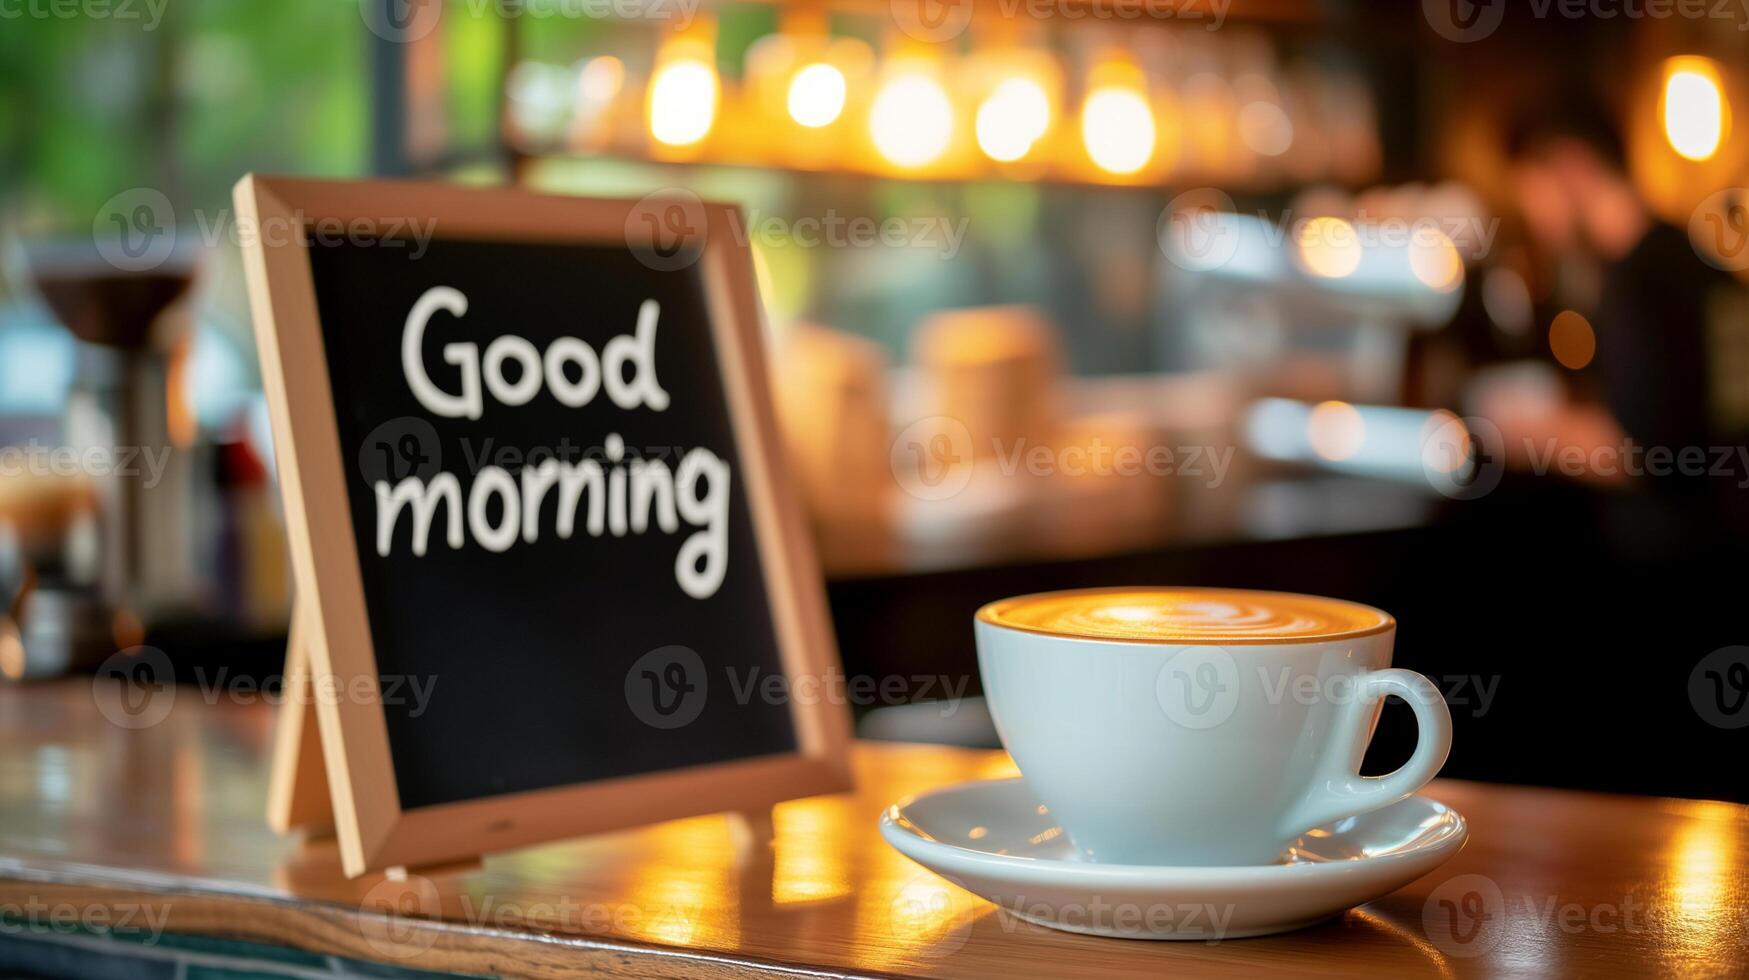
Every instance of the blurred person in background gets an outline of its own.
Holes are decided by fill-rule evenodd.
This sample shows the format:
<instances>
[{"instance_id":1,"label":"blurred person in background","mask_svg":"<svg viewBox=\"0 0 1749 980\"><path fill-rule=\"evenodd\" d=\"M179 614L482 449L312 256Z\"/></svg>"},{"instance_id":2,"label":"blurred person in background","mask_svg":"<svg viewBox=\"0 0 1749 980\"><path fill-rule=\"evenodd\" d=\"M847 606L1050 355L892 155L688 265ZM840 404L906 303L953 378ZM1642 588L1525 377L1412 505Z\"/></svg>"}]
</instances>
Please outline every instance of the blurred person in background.
<instances>
[{"instance_id":1,"label":"blurred person in background","mask_svg":"<svg viewBox=\"0 0 1749 980\"><path fill-rule=\"evenodd\" d=\"M1717 543L1721 528L1744 529L1743 458L1735 452L1744 434L1717 420L1709 399L1708 318L1721 293L1738 287L1702 259L1683 231L1657 218L1626 173L1624 142L1611 117L1593 104L1577 103L1525 117L1507 135L1512 193L1530 239L1566 277L1557 276L1555 299L1584 318L1565 312L1548 329L1550 351L1575 374L1564 399L1510 385L1493 386L1478 396L1476 409L1500 427L1509 464L1522 466L1561 458L1550 453L1584 453L1584 479L1630 491L1607 497L1603 518L1613 544L1645 558L1669 558ZM1720 453L1729 453L1735 478L1728 479L1709 472ZM1563 278L1595 281L1595 289L1567 289ZM1705 456L1698 475L1692 464Z\"/></svg>"}]
</instances>

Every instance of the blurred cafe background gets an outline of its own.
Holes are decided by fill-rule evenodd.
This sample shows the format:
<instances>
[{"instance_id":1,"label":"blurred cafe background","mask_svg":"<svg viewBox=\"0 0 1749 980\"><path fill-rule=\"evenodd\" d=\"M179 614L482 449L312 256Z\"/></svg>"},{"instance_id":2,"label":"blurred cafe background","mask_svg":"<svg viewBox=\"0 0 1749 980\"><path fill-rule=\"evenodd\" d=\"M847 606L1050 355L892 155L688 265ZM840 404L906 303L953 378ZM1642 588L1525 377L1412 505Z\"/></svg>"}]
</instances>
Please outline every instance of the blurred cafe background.
<instances>
[{"instance_id":1,"label":"blurred cafe background","mask_svg":"<svg viewBox=\"0 0 1749 980\"><path fill-rule=\"evenodd\" d=\"M1744 573L1749 421L1749 35L1743 11L1579 18L1513 5L1291 0L778 0L302 0L296 3L142 2L7 7L0 25L0 673L10 685L88 671L141 644L167 652L183 682L217 671L277 679L293 591L229 190L242 173L410 177L593 195L736 201L757 260L778 414L817 538L846 674L893 681L853 704L864 737L996 745L979 692L969 617L982 602L1026 591L1111 584L1219 585L1304 591L1372 602L1399 617L1398 661L1441 685L1459 728L1446 776L1749 802L1740 761L1749 729ZM1381 724L1368 769L1393 768L1414 742L1408 710L1394 704Z\"/></svg>"}]
</instances>

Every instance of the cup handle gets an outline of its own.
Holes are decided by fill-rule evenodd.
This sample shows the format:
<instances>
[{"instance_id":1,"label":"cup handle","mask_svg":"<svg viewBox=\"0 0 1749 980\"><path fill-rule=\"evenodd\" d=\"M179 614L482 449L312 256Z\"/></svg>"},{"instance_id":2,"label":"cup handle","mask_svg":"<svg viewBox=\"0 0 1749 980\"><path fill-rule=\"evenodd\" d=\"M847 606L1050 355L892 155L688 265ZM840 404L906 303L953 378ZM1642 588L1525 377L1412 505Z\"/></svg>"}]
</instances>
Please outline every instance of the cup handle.
<instances>
[{"instance_id":1,"label":"cup handle","mask_svg":"<svg viewBox=\"0 0 1749 980\"><path fill-rule=\"evenodd\" d=\"M1280 830L1283 839L1293 839L1308 830L1389 805L1411 796L1437 774L1449 752L1453 733L1449 710L1438 688L1423 675L1405 669L1389 668L1361 674L1353 697L1338 707L1331 740L1318 764L1319 770L1306 797L1291 811ZM1412 757L1396 771L1376 778L1359 775L1358 767L1371 734L1369 729L1375 703L1390 693L1400 696L1412 707L1418 726L1418 740Z\"/></svg>"}]
</instances>

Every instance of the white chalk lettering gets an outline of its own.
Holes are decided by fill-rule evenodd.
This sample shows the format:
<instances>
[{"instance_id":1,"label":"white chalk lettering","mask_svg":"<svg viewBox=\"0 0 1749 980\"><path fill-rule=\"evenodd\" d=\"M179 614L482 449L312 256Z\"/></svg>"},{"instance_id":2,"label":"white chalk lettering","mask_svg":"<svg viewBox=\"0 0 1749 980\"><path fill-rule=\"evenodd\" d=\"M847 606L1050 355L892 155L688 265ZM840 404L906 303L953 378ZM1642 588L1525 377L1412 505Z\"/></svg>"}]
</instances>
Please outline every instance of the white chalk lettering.
<instances>
[{"instance_id":1,"label":"white chalk lettering","mask_svg":"<svg viewBox=\"0 0 1749 980\"><path fill-rule=\"evenodd\" d=\"M671 398L657 378L654 352L661 306L651 298L640 305L634 332L609 338L599 358L584 340L568 336L556 339L543 354L531 341L511 333L495 338L482 355L478 343L457 341L442 345L441 360L457 368L459 391L447 391L426 372L424 339L432 318L440 311L461 319L469 310L466 296L454 288L439 285L426 291L415 303L403 326L402 367L412 392L423 407L440 417L478 419L484 415L484 394L509 407L527 405L546 387L557 401L568 407L587 406L602 389L617 408L629 410L645 407L658 412L666 410ZM514 379L507 375L507 361L517 363ZM579 375L573 382L566 367L574 364Z\"/></svg>"},{"instance_id":2,"label":"white chalk lettering","mask_svg":"<svg viewBox=\"0 0 1749 980\"><path fill-rule=\"evenodd\" d=\"M520 543L535 544L548 529L559 540L572 540L580 530L589 538L687 534L677 549L672 572L684 594L702 600L718 592L727 574L731 466L704 446L688 448L673 468L664 460L631 452L619 432L608 432L597 453L578 460L499 455L499 466L469 462L477 474L468 488L450 472L375 482L377 554L386 557L394 551L403 512L410 513L404 538L414 557L426 556L441 511L444 543L452 550L462 549L470 539L490 553L504 553ZM640 304L633 331L607 339L599 354L579 337L559 337L543 350L524 337L506 332L485 344L458 340L442 344L439 357L456 371L435 380L427 368L426 332L440 312L460 320L468 315L469 301L458 289L437 285L418 297L403 324L401 363L410 391L424 408L439 417L478 420L485 415L487 396L507 409L528 405L545 390L562 406L581 409L603 393L618 410L666 411L672 399L658 380L655 345L661 306L652 298Z\"/></svg>"}]
</instances>

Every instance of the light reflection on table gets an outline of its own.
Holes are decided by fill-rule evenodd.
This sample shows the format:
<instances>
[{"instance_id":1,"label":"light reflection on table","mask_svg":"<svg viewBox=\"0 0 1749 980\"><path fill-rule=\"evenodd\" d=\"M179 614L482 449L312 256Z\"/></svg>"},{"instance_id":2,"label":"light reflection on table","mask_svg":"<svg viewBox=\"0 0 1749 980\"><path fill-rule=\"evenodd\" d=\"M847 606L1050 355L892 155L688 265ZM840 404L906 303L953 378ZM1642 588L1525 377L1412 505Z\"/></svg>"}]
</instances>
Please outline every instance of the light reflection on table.
<instances>
[{"instance_id":1,"label":"light reflection on table","mask_svg":"<svg viewBox=\"0 0 1749 980\"><path fill-rule=\"evenodd\" d=\"M1072 971L1081 976L1150 974L1251 976L1260 973L1419 976L1542 975L1603 965L1615 973L1744 973L1749 955L1749 807L1439 781L1428 791L1470 819L1471 842L1448 866L1335 922L1284 936L1207 944L1123 942L1076 936L1028 925L916 866L880 841L875 820L892 801L958 780L1013 776L1013 764L1002 753L871 743L856 748L857 793L784 803L765 826L720 814L489 856L477 871L430 880L431 906L415 909L445 921L385 920L362 902L394 884L377 875L346 881L323 845L300 846L272 835L262 821L270 707L206 702L189 688L163 723L134 732L106 723L94 708L89 680L0 690L0 905L33 899L104 906L147 901L167 909L170 930L239 937L431 969L493 974L508 961L537 976L633 969L659 975L698 970L721 975L779 969L964 977ZM1505 931L1485 950L1432 939L1425 923L1434 890L1460 876L1483 876L1504 898ZM1580 908L1580 926L1562 926L1559 909ZM1599 928L1624 910L1636 916L1623 928Z\"/></svg>"}]
</instances>

